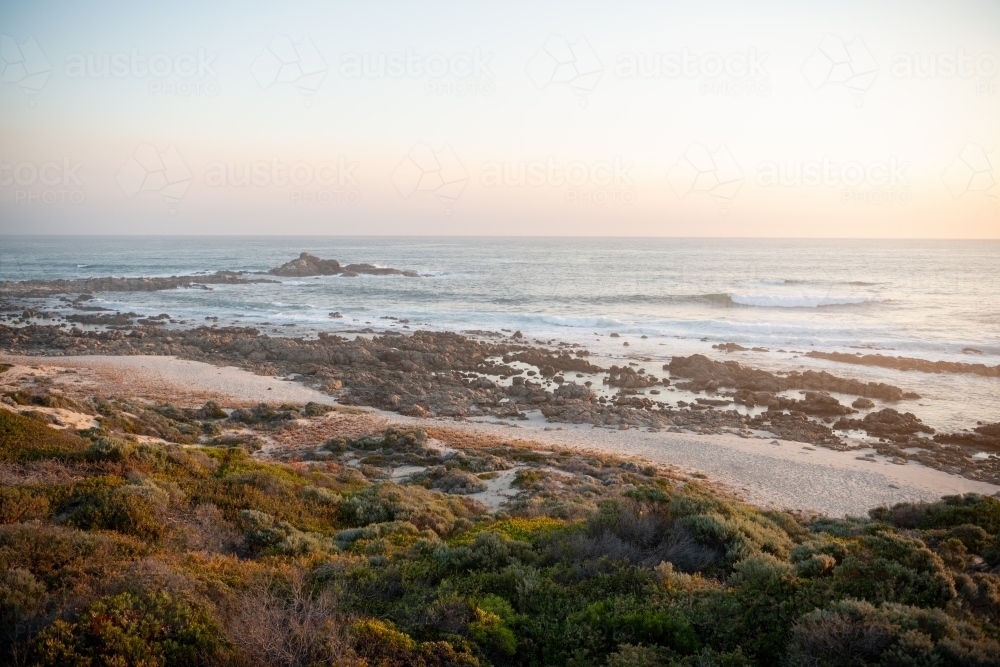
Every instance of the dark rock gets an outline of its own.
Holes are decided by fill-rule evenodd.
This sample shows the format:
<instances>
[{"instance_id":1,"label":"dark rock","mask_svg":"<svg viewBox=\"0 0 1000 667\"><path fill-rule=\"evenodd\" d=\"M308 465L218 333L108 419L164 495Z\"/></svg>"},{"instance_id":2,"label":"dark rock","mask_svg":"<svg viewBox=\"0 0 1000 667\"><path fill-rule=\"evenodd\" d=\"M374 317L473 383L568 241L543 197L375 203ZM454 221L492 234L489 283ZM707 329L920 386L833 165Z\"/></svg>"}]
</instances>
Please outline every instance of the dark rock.
<instances>
[{"instance_id":1,"label":"dark rock","mask_svg":"<svg viewBox=\"0 0 1000 667\"><path fill-rule=\"evenodd\" d=\"M803 389L852 394L890 401L897 401L914 395L905 393L897 387L885 384L840 378L824 371L791 372L786 376L778 376L766 371L745 367L734 361L717 362L703 355L696 354L688 357L674 357L667 366L673 376L693 379L684 388L694 391L711 390L712 385L777 393L793 389Z\"/></svg>"},{"instance_id":2,"label":"dark rock","mask_svg":"<svg viewBox=\"0 0 1000 667\"><path fill-rule=\"evenodd\" d=\"M916 358L887 356L879 354L869 355L838 353L830 353L811 351L806 356L816 358L820 358L843 363L883 367L907 371L917 371L931 373L965 373L981 375L989 377L1000 377L1000 365L992 367L981 364L972 364L956 362L932 361Z\"/></svg>"},{"instance_id":3,"label":"dark rock","mask_svg":"<svg viewBox=\"0 0 1000 667\"><path fill-rule=\"evenodd\" d=\"M278 267L270 269L268 273L281 276L294 277L332 275L339 274L342 270L338 261L333 259L325 260L303 251L298 258L290 261Z\"/></svg>"}]
</instances>

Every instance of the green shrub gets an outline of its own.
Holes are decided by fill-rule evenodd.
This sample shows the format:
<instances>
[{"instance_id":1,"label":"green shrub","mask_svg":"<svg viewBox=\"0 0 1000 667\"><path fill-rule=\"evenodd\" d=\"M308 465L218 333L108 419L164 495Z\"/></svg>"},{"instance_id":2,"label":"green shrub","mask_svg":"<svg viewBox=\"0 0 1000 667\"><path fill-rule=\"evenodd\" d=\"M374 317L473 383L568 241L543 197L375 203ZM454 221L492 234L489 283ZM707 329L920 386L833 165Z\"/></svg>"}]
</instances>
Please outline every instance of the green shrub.
<instances>
[{"instance_id":1,"label":"green shrub","mask_svg":"<svg viewBox=\"0 0 1000 667\"><path fill-rule=\"evenodd\" d=\"M947 496L935 503L903 503L895 505L889 509L883 507L871 510L869 514L875 519L888 522L900 527L929 529L938 528L949 528L967 524L978 526L991 534L1000 533L1000 499L970 493L965 495Z\"/></svg>"},{"instance_id":2,"label":"green shrub","mask_svg":"<svg viewBox=\"0 0 1000 667\"><path fill-rule=\"evenodd\" d=\"M350 627L357 653L373 667L477 667L481 664L474 656L464 651L457 651L453 645L445 641L419 642L408 635L395 629L390 623L375 619L365 619L356 622Z\"/></svg>"},{"instance_id":3,"label":"green shrub","mask_svg":"<svg viewBox=\"0 0 1000 667\"><path fill-rule=\"evenodd\" d=\"M850 553L833 571L835 589L841 594L875 603L890 602L922 606L943 607L957 596L954 584L940 557L932 552L920 540L890 533L860 537L852 546Z\"/></svg>"},{"instance_id":4,"label":"green shrub","mask_svg":"<svg viewBox=\"0 0 1000 667\"><path fill-rule=\"evenodd\" d=\"M142 487L130 486L122 486L117 488L99 490L85 493L71 497L64 509L69 511L64 523L84 530L99 529L111 530L145 540L158 541L164 533L164 526L159 514L155 496Z\"/></svg>"},{"instance_id":5,"label":"green shrub","mask_svg":"<svg viewBox=\"0 0 1000 667\"><path fill-rule=\"evenodd\" d=\"M254 510L242 510L239 516L240 523L245 531L248 545L257 552L274 555L295 556L317 553L334 553L339 550L332 540L320 534L300 531L289 523L275 520L274 516Z\"/></svg>"},{"instance_id":6,"label":"green shrub","mask_svg":"<svg viewBox=\"0 0 1000 667\"><path fill-rule=\"evenodd\" d=\"M75 623L58 620L39 634L32 643L34 664L41 666L86 665L133 665L147 667L174 665L213 665L226 659L231 650L220 639L220 629L206 612L184 601L176 599L165 593L145 595L127 592L104 598L91 605Z\"/></svg>"},{"instance_id":7,"label":"green shrub","mask_svg":"<svg viewBox=\"0 0 1000 667\"><path fill-rule=\"evenodd\" d=\"M37 520L47 518L51 513L51 505L45 489L33 487L0 487L0 524L9 524Z\"/></svg>"},{"instance_id":8,"label":"green shrub","mask_svg":"<svg viewBox=\"0 0 1000 667\"><path fill-rule=\"evenodd\" d=\"M986 667L1000 665L1000 644L970 624L954 619L942 611L888 603L877 607L864 601L845 600L808 614L794 627L789 654L789 664L793 666L817 665L848 666L867 664L892 665L971 665Z\"/></svg>"},{"instance_id":9,"label":"green shrub","mask_svg":"<svg viewBox=\"0 0 1000 667\"><path fill-rule=\"evenodd\" d=\"M89 442L68 431L53 428L41 422L4 409L0 409L0 460L22 462L46 459L76 459L87 449Z\"/></svg>"},{"instance_id":10,"label":"green shrub","mask_svg":"<svg viewBox=\"0 0 1000 667\"><path fill-rule=\"evenodd\" d=\"M30 617L42 609L47 595L47 589L29 570L22 568L9 568L0 577L0 627L6 641L13 640L20 634L25 623Z\"/></svg>"}]
</instances>

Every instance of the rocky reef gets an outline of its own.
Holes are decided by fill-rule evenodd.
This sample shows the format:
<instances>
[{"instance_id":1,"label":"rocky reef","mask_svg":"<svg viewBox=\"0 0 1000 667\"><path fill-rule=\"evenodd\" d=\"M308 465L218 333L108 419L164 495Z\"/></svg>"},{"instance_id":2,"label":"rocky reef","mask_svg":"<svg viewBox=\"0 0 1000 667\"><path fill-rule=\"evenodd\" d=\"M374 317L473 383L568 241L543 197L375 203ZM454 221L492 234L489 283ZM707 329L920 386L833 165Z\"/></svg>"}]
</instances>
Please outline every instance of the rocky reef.
<instances>
[{"instance_id":1,"label":"rocky reef","mask_svg":"<svg viewBox=\"0 0 1000 667\"><path fill-rule=\"evenodd\" d=\"M695 390L714 390L720 387L732 387L740 390L774 393L789 390L807 390L835 392L888 401L920 398L918 395L887 384L840 378L824 371L791 372L786 375L779 375L762 370L745 367L734 361L715 361L703 355L696 354L688 357L675 356L665 368L674 376L688 378L690 382L676 384L681 388Z\"/></svg>"},{"instance_id":2,"label":"rocky reef","mask_svg":"<svg viewBox=\"0 0 1000 667\"><path fill-rule=\"evenodd\" d=\"M229 271L218 271L212 274L162 277L107 277L76 279L9 281L0 282L0 292L5 297L49 297L62 294L77 293L88 295L101 292L144 292L183 288L192 289L211 289L208 285L223 284L244 284L268 282L275 282L264 278L245 277L245 274Z\"/></svg>"},{"instance_id":3,"label":"rocky reef","mask_svg":"<svg viewBox=\"0 0 1000 667\"><path fill-rule=\"evenodd\" d=\"M366 263L342 265L335 259L323 259L304 251L299 257L280 266L269 270L268 274L287 277L304 277L341 275L347 277L352 277L363 274L372 275L399 275L409 277L420 277L417 272L377 266Z\"/></svg>"},{"instance_id":4,"label":"rocky reef","mask_svg":"<svg viewBox=\"0 0 1000 667\"><path fill-rule=\"evenodd\" d=\"M988 377L1000 377L1000 366L991 367L981 363L973 364L957 362L935 361L906 357L897 357L878 354L850 354L835 352L809 351L805 356L813 358L818 358L843 363L881 367L907 371L916 371L930 373L966 373L980 375Z\"/></svg>"}]
</instances>

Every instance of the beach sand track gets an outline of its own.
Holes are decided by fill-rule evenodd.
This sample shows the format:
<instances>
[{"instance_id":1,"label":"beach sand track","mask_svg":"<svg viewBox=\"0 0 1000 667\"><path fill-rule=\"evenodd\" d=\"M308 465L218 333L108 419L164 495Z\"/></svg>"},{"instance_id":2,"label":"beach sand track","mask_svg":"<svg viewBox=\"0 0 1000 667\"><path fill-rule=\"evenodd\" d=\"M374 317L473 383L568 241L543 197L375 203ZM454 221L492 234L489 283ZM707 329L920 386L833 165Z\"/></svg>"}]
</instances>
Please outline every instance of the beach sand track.
<instances>
[{"instance_id":1,"label":"beach sand track","mask_svg":"<svg viewBox=\"0 0 1000 667\"><path fill-rule=\"evenodd\" d=\"M642 458L689 474L702 475L759 506L819 512L836 516L864 514L871 507L909 501L933 501L944 495L974 492L986 495L1000 494L1000 487L935 470L912 462L899 466L877 456L870 460L858 460L858 451L842 452L806 446L802 443L722 434L710 435L566 426L560 429L547 428L542 422L513 425L493 422L411 418L388 412L353 409L336 413L335 420L345 433L377 431L393 424L428 427L441 436L483 436L500 441L569 448ZM334 398L290 380L255 375L240 369L159 356L0 357L0 362L14 367L0 375L0 387L30 375L67 393L94 393L162 401L193 406L211 399L229 407L268 403L334 403Z\"/></svg>"}]
</instances>

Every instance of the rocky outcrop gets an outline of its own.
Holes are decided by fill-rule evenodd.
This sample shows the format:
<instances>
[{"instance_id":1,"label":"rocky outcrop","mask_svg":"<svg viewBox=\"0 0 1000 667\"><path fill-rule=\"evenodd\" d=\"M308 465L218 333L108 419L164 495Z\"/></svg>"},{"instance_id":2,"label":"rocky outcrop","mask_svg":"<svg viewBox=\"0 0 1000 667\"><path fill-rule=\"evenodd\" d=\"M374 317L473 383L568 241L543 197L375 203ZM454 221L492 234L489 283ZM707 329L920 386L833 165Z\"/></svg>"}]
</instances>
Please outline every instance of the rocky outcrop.
<instances>
[{"instance_id":1,"label":"rocky outcrop","mask_svg":"<svg viewBox=\"0 0 1000 667\"><path fill-rule=\"evenodd\" d=\"M609 376L605 379L605 383L611 386L616 387L631 389L643 388L655 386L660 383L660 380L654 376L639 372L628 366L620 367L614 364L609 370ZM669 379L664 383L669 385Z\"/></svg>"},{"instance_id":2,"label":"rocky outcrop","mask_svg":"<svg viewBox=\"0 0 1000 667\"><path fill-rule=\"evenodd\" d=\"M890 368L899 370L932 373L962 373L975 374L990 377L1000 377L1000 365L992 367L981 364L973 364L957 362L932 361L916 358L887 356L879 354L863 354L832 353L813 351L806 353L807 357L818 358L843 363Z\"/></svg>"},{"instance_id":3,"label":"rocky outcrop","mask_svg":"<svg viewBox=\"0 0 1000 667\"><path fill-rule=\"evenodd\" d=\"M333 259L322 259L304 251L299 257L275 268L269 269L268 274L289 277L300 277L334 275L342 272L342 268L339 262Z\"/></svg>"},{"instance_id":4,"label":"rocky outcrop","mask_svg":"<svg viewBox=\"0 0 1000 667\"><path fill-rule=\"evenodd\" d=\"M344 267L344 271L356 274L377 275L381 276L392 275L399 275L407 277L420 277L417 272L409 270L402 270L393 268L379 267L369 264L351 264Z\"/></svg>"},{"instance_id":5,"label":"rocky outcrop","mask_svg":"<svg viewBox=\"0 0 1000 667\"><path fill-rule=\"evenodd\" d=\"M735 401L748 407L759 405L767 406L771 410L798 412L810 415L826 417L846 415L855 412L852 408L843 405L835 398L824 392L804 392L804 398L800 399L783 396L778 396L769 392L753 392L747 389L740 389L734 395Z\"/></svg>"},{"instance_id":6,"label":"rocky outcrop","mask_svg":"<svg viewBox=\"0 0 1000 667\"><path fill-rule=\"evenodd\" d=\"M900 388L887 384L840 378L825 371L794 371L785 375L777 375L766 371L745 367L734 361L717 362L699 353L688 357L674 357L666 367L674 377L690 378L691 382L676 383L679 388L695 391L714 391L721 387L731 387L758 392L776 393L789 390L807 390L842 393L890 401L896 401L906 398L920 398L917 394L903 392Z\"/></svg>"},{"instance_id":7,"label":"rocky outcrop","mask_svg":"<svg viewBox=\"0 0 1000 667\"><path fill-rule=\"evenodd\" d=\"M342 266L336 259L322 259L304 251L299 257L280 266L269 270L268 274L287 277L303 277L341 275L349 277L355 277L362 274L383 276L388 275L399 275L409 277L420 277L417 272L377 266L365 263Z\"/></svg>"},{"instance_id":8,"label":"rocky outcrop","mask_svg":"<svg viewBox=\"0 0 1000 667\"><path fill-rule=\"evenodd\" d=\"M189 276L118 278L111 277L78 279L34 280L16 282L0 281L0 292L6 297L45 297L76 292L85 293L89 298L91 293L102 292L132 292L155 291L183 288L210 290L209 285L220 284L242 284L275 282L264 278L247 278L242 274L230 271L219 271L215 273L202 276Z\"/></svg>"},{"instance_id":9,"label":"rocky outcrop","mask_svg":"<svg viewBox=\"0 0 1000 667\"><path fill-rule=\"evenodd\" d=\"M935 435L934 440L941 443L957 444L974 449L1000 451L1000 423L980 425L970 431Z\"/></svg>"},{"instance_id":10,"label":"rocky outcrop","mask_svg":"<svg viewBox=\"0 0 1000 667\"><path fill-rule=\"evenodd\" d=\"M868 414L862 420L841 418L833 427L838 430L860 429L866 431L869 435L896 441L908 441L910 437L919 433L934 434L934 429L926 425L912 413L901 413L890 407Z\"/></svg>"}]
</instances>

